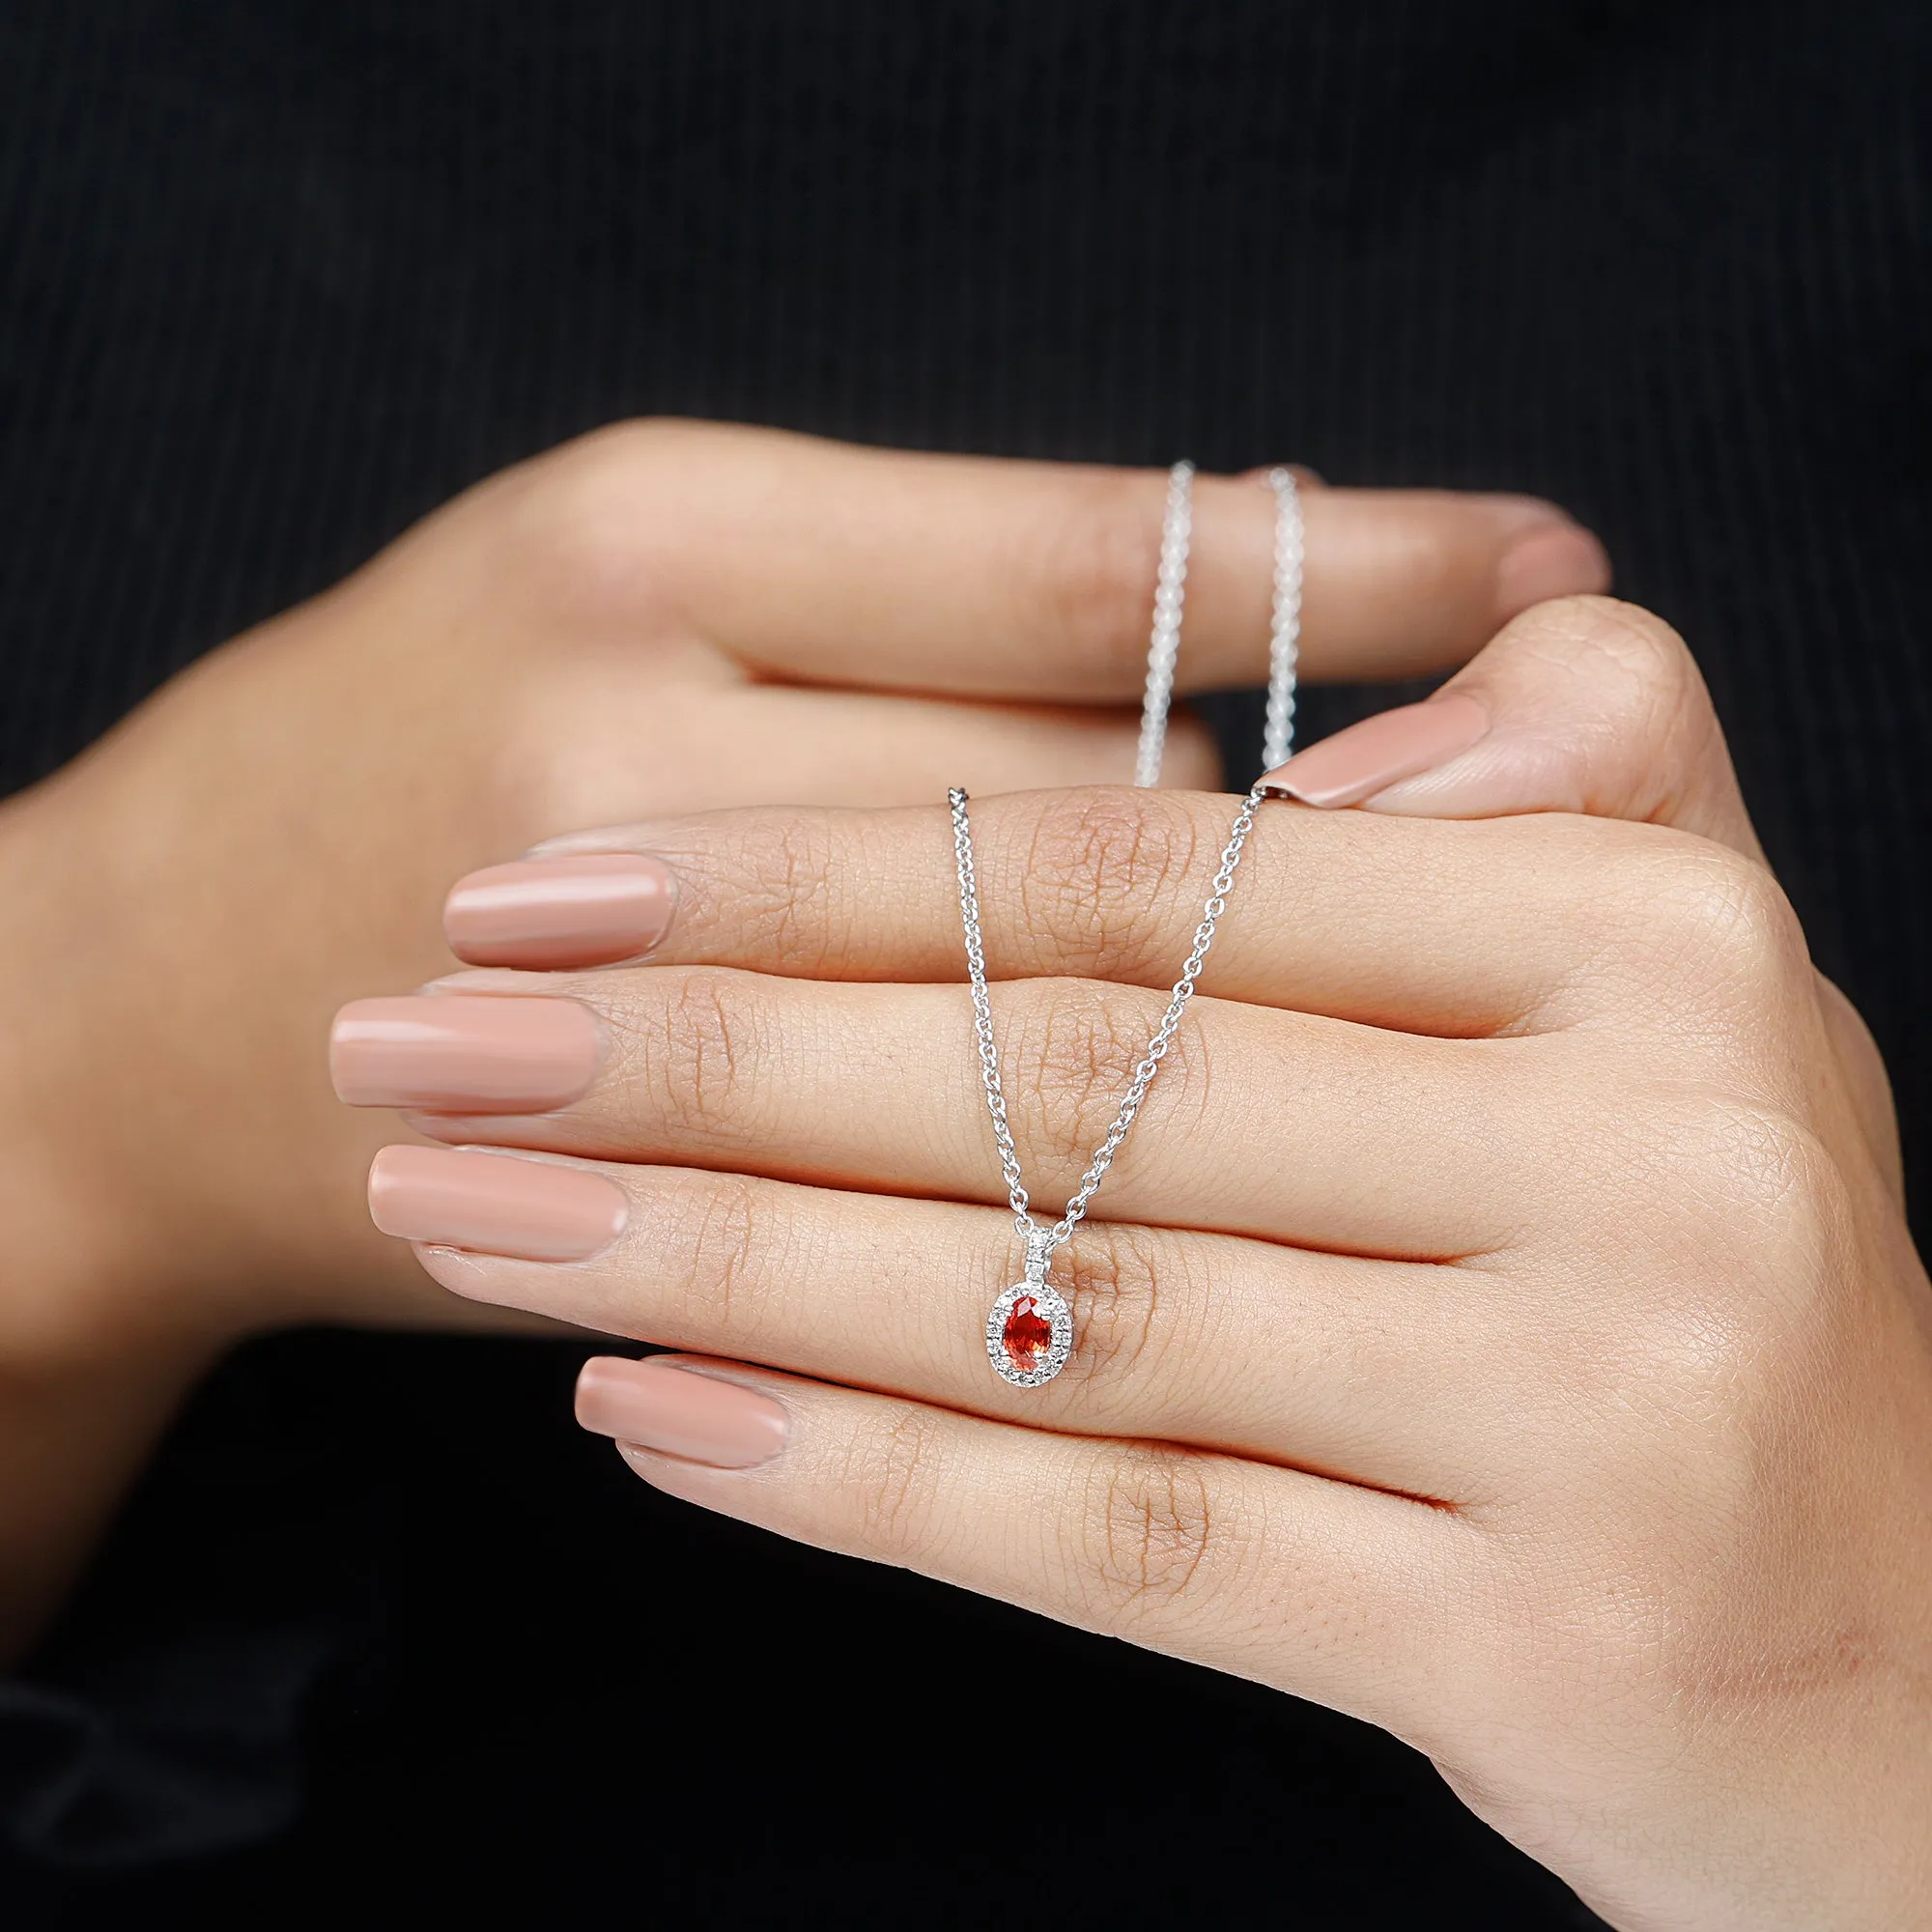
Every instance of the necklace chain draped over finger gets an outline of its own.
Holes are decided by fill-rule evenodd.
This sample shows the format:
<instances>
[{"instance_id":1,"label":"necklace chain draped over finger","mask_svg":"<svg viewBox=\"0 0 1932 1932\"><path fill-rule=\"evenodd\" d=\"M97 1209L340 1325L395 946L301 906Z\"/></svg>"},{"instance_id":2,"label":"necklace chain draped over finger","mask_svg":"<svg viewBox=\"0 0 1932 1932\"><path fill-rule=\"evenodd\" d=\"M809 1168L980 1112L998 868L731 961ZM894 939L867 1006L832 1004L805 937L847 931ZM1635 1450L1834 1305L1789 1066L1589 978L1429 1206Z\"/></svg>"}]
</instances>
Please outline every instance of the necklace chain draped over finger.
<instances>
[{"instance_id":1,"label":"necklace chain draped over finger","mask_svg":"<svg viewBox=\"0 0 1932 1932\"><path fill-rule=\"evenodd\" d=\"M1009 1122L988 993L967 792L957 786L949 791L961 914L982 1084L1011 1208L1026 1249L1024 1274L994 1301L985 1324L986 1353L995 1372L1015 1387L1038 1387L1060 1374L1072 1350L1071 1307L1047 1278L1054 1253L1071 1237L1124 1142L1181 1021L1212 945L1264 791L1259 781L1248 791L1233 822L1188 955L1115 1116L1058 1222L1042 1227L1034 1217ZM1170 471L1147 670L1135 783L1148 788L1158 780L1181 632L1187 558L1192 533L1192 464L1180 461ZM1292 471L1276 468L1266 478L1276 497L1273 592L1264 771L1287 760L1293 731L1303 549L1299 497Z\"/></svg>"}]
</instances>

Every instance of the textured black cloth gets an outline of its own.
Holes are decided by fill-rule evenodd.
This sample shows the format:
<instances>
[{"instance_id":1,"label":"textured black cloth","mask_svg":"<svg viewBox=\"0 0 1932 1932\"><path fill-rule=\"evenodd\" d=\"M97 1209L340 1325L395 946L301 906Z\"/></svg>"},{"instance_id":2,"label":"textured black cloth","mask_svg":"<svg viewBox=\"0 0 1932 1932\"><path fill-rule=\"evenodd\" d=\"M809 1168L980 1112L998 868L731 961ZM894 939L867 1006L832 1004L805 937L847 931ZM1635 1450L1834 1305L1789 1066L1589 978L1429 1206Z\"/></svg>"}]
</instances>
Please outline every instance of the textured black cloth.
<instances>
[{"instance_id":1,"label":"textured black cloth","mask_svg":"<svg viewBox=\"0 0 1932 1932\"><path fill-rule=\"evenodd\" d=\"M905 445L1231 468L1293 457L1339 480L1536 490L1565 502L1607 539L1623 589L1682 628L1709 676L1760 829L1825 966L1873 1022L1897 1083L1917 1200L1927 1199L1928 595L1928 16L1876 0L1442 0L1160 5L1142 0L745 0L726 6L474 0L11 0L0 27L0 787L49 772L197 652L334 579L432 505L502 463L630 412L733 417ZM304 1334L252 1348L217 1376L168 1446L45 1654L0 1699L0 1804L18 1850L6 1883L20 1924L401 1923L420 1910L533 1924L1556 1925L1587 1922L1565 1891L1463 1814L1417 1757L1357 1724L920 1582L797 1549L651 1495L567 1420L571 1348ZM1046 1711L988 1706L988 1655L1057 1687ZM1014 1779L1065 1799L1064 1829L1029 1824Z\"/></svg>"}]
</instances>

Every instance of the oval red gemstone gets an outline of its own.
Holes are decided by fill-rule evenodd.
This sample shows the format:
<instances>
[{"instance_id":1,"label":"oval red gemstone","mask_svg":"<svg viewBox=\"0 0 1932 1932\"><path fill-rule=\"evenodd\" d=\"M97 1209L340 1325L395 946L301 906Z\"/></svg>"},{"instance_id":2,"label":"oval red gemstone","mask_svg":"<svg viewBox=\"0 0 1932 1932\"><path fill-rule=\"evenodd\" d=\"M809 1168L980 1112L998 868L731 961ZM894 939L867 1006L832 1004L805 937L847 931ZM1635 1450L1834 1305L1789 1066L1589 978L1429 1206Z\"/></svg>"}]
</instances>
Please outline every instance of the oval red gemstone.
<instances>
[{"instance_id":1,"label":"oval red gemstone","mask_svg":"<svg viewBox=\"0 0 1932 1932\"><path fill-rule=\"evenodd\" d=\"M1040 1366L1052 1341L1052 1324L1038 1313L1036 1298L1027 1293L1016 1300L1005 1323L1002 1340L1009 1360L1016 1371L1023 1374L1033 1373Z\"/></svg>"}]
</instances>

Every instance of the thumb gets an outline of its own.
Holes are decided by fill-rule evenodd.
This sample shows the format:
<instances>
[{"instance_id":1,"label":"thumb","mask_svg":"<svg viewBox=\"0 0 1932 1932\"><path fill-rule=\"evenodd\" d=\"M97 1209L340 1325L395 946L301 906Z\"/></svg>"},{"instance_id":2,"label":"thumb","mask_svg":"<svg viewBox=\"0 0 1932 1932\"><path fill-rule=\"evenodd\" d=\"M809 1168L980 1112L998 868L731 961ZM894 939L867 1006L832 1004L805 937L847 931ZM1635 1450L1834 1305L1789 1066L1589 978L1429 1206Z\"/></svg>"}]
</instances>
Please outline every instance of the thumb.
<instances>
[{"instance_id":1,"label":"thumb","mask_svg":"<svg viewBox=\"0 0 1932 1932\"><path fill-rule=\"evenodd\" d=\"M1718 840L1761 861L1763 856L1748 819L1710 696L1685 643L1666 623L1636 607L1605 597L1571 597L1538 605L1511 621L1468 666L1428 700L1379 714L1316 744L1265 777L1264 787L1314 806L1457 819L1557 810L1665 824Z\"/></svg>"}]
</instances>

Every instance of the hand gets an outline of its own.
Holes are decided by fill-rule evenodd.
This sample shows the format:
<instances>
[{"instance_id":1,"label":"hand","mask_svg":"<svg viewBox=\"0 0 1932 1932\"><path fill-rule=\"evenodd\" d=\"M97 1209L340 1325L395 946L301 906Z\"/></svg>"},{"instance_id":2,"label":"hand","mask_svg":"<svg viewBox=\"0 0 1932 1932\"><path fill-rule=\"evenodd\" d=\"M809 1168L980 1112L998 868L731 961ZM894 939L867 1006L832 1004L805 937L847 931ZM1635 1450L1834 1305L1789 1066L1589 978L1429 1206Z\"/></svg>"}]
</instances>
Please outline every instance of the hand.
<instances>
[{"instance_id":1,"label":"hand","mask_svg":"<svg viewBox=\"0 0 1932 1932\"><path fill-rule=\"evenodd\" d=\"M0 1179L7 1267L0 1324L0 1654L24 1640L184 1387L238 1336L298 1321L504 1323L502 1315L453 1300L366 1225L360 1177L394 1123L345 1115L327 1091L317 1049L330 1010L355 990L414 983L450 964L434 911L451 874L508 856L556 826L753 802L878 805L928 797L953 781L987 787L1100 781L1131 769L1133 667L1144 639L1163 485L1159 475L866 452L773 433L661 422L605 432L492 479L427 521L340 587L237 641L179 677L84 758L1 810L0 1117L14 1122ZM1397 675L1458 660L1511 610L1602 574L1601 552L1550 506L1520 498L1333 491L1309 503L1308 666L1315 675ZM1204 478L1185 671L1200 684L1257 676L1266 639L1267 492ZM1199 783L1215 772L1206 734L1180 726L1170 768Z\"/></svg>"},{"instance_id":2,"label":"hand","mask_svg":"<svg viewBox=\"0 0 1932 1932\"><path fill-rule=\"evenodd\" d=\"M0 971L31 992L18 1081L42 1135L5 1202L17 1257L63 1257L60 1268L17 1267L6 1317L14 1329L238 1333L292 1320L473 1321L365 1224L360 1177L384 1126L341 1112L321 1076L315 1046L335 1005L372 983L410 985L449 965L435 913L451 873L507 856L558 826L760 801L877 805L928 797L951 781L994 788L1111 779L1132 768L1134 667L1153 573L1162 483L1158 474L895 455L733 428L657 423L609 431L493 479L423 525L340 588L217 653L175 682L77 765L11 807L9 923L23 941ZM1333 491L1310 503L1308 657L1312 674L1398 674L1456 659L1540 585L1498 574L1516 536L1559 534L1571 578L1591 571L1592 543L1550 507L1523 499ZM1204 479L1186 668L1198 684L1236 681L1265 658L1267 493L1229 480ZM1170 755L1182 781L1212 781L1216 767L1206 732L1182 724Z\"/></svg>"},{"instance_id":3,"label":"hand","mask_svg":"<svg viewBox=\"0 0 1932 1932\"><path fill-rule=\"evenodd\" d=\"M1285 777L1313 797L1370 795L1368 811L1264 807L1198 1000L1058 1280L1075 1307L1074 1356L1056 1382L1021 1392L988 1373L980 1325L1021 1261L978 1084L944 810L730 812L611 835L676 872L679 912L648 966L556 975L469 973L421 1001L417 1046L394 1091L441 1138L531 1152L391 1151L371 1177L377 1216L456 1292L702 1353L589 1365L579 1407L661 1490L811 1543L903 1565L1315 1698L1386 1726L1429 1753L1470 1804L1624 1928L1903 1927L1919 1919L1932 1861L1932 1306L1903 1224L1884 1075L1855 1015L1810 968L1796 921L1756 853L1703 689L1677 640L1639 611L1581 599L1532 611L1429 706L1315 749ZM1042 1207L1063 1201L1110 1118L1182 955L1232 809L1224 798L1089 790L983 800L974 811L989 964L1020 1160ZM492 1046L513 1023L532 1045L520 1096Z\"/></svg>"}]
</instances>

